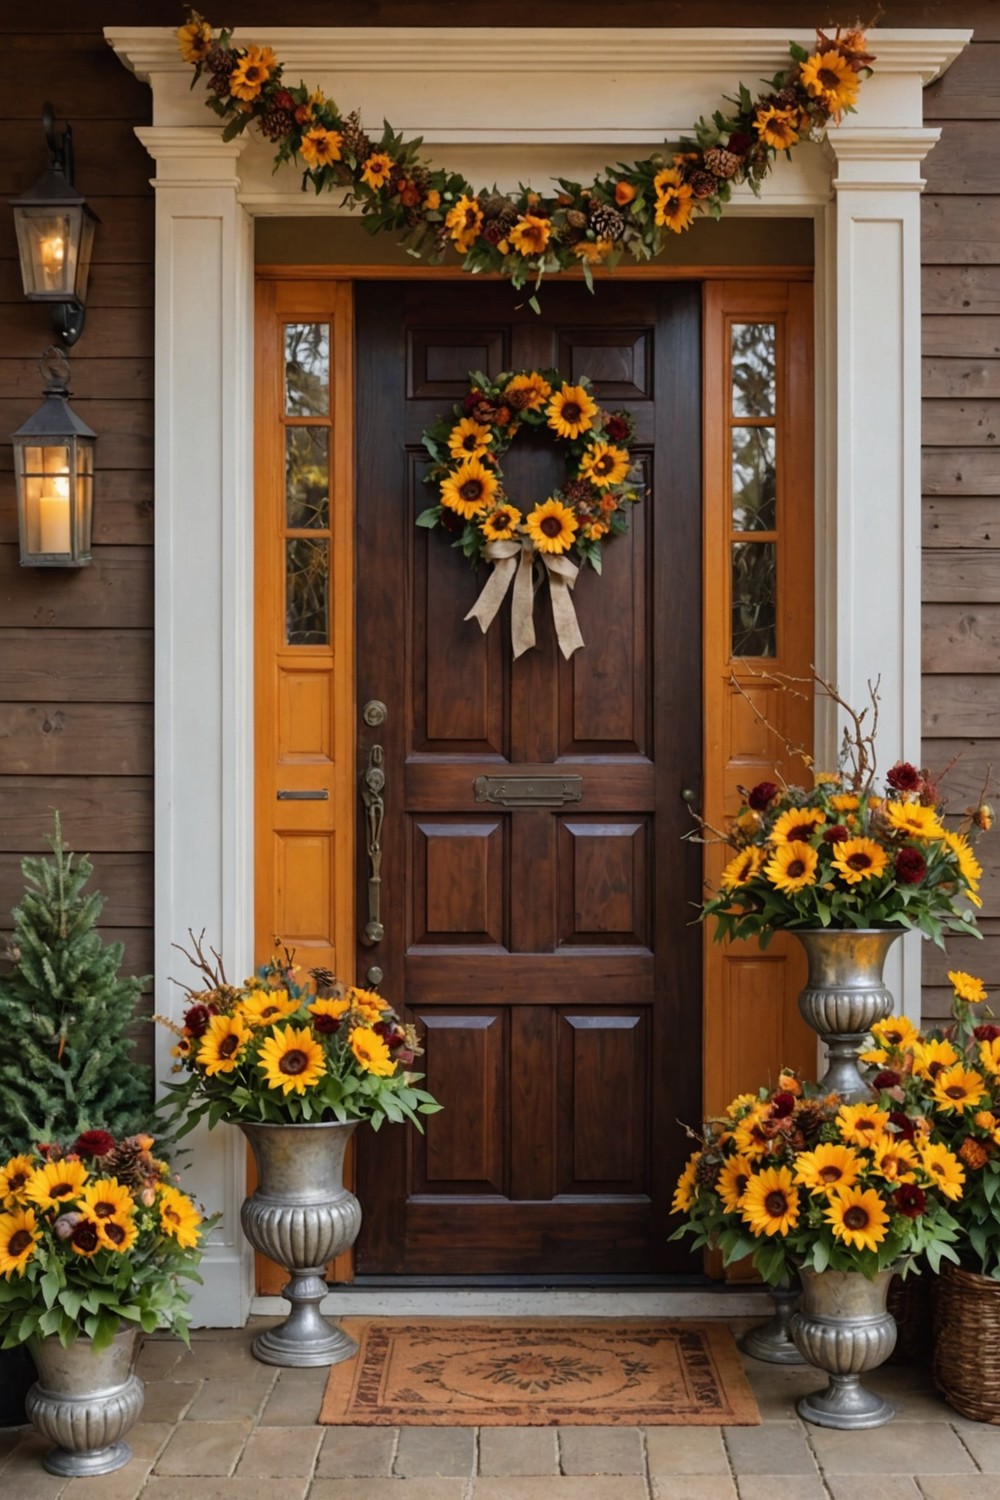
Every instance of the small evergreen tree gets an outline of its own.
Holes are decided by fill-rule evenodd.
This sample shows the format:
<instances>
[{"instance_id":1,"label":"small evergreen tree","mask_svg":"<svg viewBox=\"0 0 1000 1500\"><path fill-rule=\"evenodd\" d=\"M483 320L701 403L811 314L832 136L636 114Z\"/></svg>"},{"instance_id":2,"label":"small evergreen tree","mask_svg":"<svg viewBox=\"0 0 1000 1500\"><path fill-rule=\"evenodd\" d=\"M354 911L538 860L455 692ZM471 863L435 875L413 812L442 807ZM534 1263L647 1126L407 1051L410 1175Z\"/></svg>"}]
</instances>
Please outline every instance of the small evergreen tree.
<instances>
[{"instance_id":1,"label":"small evergreen tree","mask_svg":"<svg viewBox=\"0 0 1000 1500\"><path fill-rule=\"evenodd\" d=\"M20 904L13 909L14 931L7 945L12 968L0 980L0 1161L38 1143L56 1141L69 1146L83 1130L102 1128L120 1139L146 1126L152 1107L151 1069L136 1065L130 1055L135 1044L125 1036L145 980L119 976L123 944L105 944L95 927L104 903L99 892L82 893L94 870L87 856L76 857L63 847L59 814L55 814L55 834L47 836L52 856L27 856L20 865L27 886Z\"/></svg>"}]
</instances>

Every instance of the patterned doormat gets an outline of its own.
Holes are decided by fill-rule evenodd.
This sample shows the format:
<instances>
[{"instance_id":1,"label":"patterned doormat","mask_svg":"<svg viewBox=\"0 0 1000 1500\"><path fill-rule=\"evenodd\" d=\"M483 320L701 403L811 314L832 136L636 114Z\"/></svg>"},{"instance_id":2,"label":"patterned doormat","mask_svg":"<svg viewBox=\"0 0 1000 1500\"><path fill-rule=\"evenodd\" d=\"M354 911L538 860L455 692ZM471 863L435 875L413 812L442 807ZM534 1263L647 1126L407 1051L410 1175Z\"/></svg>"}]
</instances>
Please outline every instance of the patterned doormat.
<instances>
[{"instance_id":1,"label":"patterned doormat","mask_svg":"<svg viewBox=\"0 0 1000 1500\"><path fill-rule=\"evenodd\" d=\"M732 1336L725 1324L634 1319L574 1320L484 1319L347 1319L342 1326L360 1344L357 1357L332 1367L319 1420L322 1424L488 1426L567 1425L755 1425L761 1420Z\"/></svg>"}]
</instances>

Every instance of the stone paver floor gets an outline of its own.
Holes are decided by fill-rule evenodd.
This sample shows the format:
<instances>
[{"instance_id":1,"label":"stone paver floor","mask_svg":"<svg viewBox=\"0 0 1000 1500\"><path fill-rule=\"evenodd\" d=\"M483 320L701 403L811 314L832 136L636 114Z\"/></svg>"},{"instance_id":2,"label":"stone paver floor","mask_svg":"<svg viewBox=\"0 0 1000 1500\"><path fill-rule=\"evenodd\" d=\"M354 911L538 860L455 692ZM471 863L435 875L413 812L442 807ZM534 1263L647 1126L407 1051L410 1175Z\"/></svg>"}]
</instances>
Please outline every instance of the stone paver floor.
<instances>
[{"instance_id":1,"label":"stone paver floor","mask_svg":"<svg viewBox=\"0 0 1000 1500\"><path fill-rule=\"evenodd\" d=\"M174 1340L148 1339L138 1365L147 1392L142 1418L128 1436L135 1456L128 1466L108 1477L67 1481L46 1474L39 1461L46 1444L29 1428L0 1430L0 1497L4 1500L329 1500L862 1500L1000 1500L1000 1428L963 1420L940 1400L926 1370L890 1364L867 1379L898 1407L893 1423L870 1432L844 1433L811 1426L797 1419L795 1397L823 1385L823 1377L809 1368L768 1366L745 1357L748 1376L761 1410L760 1427L356 1428L320 1427L315 1423L328 1371L277 1369L254 1362L248 1345L259 1320L250 1329L197 1332L190 1352Z\"/></svg>"}]
</instances>

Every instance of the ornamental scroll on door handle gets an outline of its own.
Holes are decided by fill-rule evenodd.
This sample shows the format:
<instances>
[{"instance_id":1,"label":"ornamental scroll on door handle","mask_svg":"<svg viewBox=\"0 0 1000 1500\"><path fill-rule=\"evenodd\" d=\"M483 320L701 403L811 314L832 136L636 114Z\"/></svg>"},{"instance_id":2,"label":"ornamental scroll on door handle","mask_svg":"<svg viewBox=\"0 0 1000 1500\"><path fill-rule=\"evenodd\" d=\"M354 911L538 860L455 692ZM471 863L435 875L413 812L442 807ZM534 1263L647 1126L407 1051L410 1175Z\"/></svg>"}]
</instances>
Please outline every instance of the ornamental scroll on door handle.
<instances>
[{"instance_id":1,"label":"ornamental scroll on door handle","mask_svg":"<svg viewBox=\"0 0 1000 1500\"><path fill-rule=\"evenodd\" d=\"M384 815L384 801L383 794L385 785L384 754L382 745L376 744L371 747L362 793L366 814L366 844L369 863L368 890L369 919L365 926L361 941L368 947L383 940L385 930L380 918L381 862L381 834Z\"/></svg>"}]
</instances>

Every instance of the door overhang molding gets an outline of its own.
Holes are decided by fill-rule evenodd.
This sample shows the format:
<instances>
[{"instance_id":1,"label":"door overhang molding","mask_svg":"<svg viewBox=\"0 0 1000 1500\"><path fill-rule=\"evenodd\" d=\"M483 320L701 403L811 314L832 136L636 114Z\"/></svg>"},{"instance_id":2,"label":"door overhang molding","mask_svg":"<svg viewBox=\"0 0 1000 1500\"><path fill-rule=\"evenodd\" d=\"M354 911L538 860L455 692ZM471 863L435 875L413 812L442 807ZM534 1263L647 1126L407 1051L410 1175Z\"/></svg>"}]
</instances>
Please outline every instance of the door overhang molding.
<instances>
[{"instance_id":1,"label":"door overhang molding","mask_svg":"<svg viewBox=\"0 0 1000 1500\"><path fill-rule=\"evenodd\" d=\"M168 28L109 28L104 33L122 62L153 89L153 124L136 132L156 163L155 606L155 1008L174 1015L184 1001L170 981L174 942L204 927L233 973L248 972L253 960L253 784L252 354L253 218L262 215L337 214L339 194L300 194L294 168L271 174L272 147L248 135L224 144ZM803 145L778 163L759 200L741 187L728 214L810 216L816 233L817 666L854 702L865 702L868 681L881 674L880 730L884 757L912 756L920 742L920 171L940 132L922 127L922 88L949 66L972 36L967 30L879 30L873 37L878 70L861 91L859 110L819 144ZM396 129L424 136L430 152L477 180L506 183L593 171L687 130L741 80L751 86L787 61L788 33L778 29L475 30L497 68L495 88L468 66L468 32L453 29L279 28L237 35L275 47L294 82L300 76L376 122L388 113ZM253 1264L238 1227L245 1158L235 1131L198 1134L191 1186L224 1219L206 1255L194 1316L217 1326L242 1325L250 1308ZM919 1005L919 946L906 943L889 982L910 1010ZM816 745L835 754L838 726L820 705ZM170 1037L158 1038L160 1075L170 1076ZM412 265L401 252L399 276Z\"/></svg>"}]
</instances>

